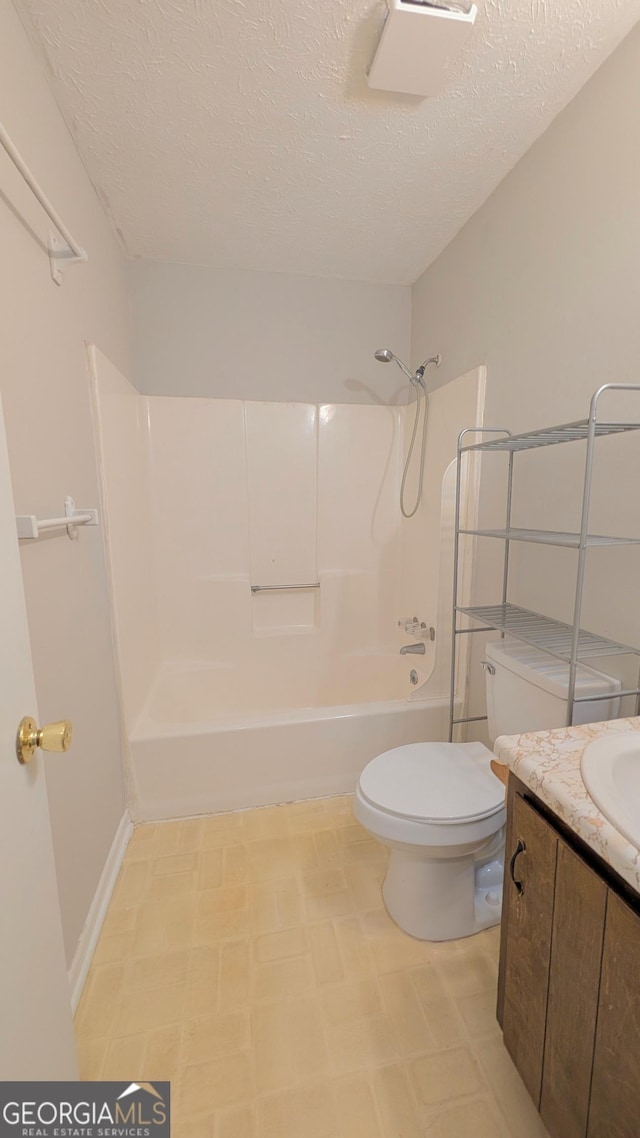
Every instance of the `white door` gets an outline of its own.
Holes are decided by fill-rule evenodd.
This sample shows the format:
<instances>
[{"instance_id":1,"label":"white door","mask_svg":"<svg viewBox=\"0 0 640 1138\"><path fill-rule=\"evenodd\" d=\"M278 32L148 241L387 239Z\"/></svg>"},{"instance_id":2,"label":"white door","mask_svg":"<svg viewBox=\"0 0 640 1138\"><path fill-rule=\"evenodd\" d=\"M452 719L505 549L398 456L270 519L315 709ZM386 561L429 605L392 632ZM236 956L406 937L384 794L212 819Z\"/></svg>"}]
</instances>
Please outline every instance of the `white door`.
<instances>
[{"instance_id":1,"label":"white door","mask_svg":"<svg viewBox=\"0 0 640 1138\"><path fill-rule=\"evenodd\" d=\"M65 965L44 768L47 759L38 749L28 766L18 763L14 742L20 720L28 715L38 719L3 418L0 404L0 921L0 1080L69 1079L77 1078L68 980Z\"/></svg>"}]
</instances>

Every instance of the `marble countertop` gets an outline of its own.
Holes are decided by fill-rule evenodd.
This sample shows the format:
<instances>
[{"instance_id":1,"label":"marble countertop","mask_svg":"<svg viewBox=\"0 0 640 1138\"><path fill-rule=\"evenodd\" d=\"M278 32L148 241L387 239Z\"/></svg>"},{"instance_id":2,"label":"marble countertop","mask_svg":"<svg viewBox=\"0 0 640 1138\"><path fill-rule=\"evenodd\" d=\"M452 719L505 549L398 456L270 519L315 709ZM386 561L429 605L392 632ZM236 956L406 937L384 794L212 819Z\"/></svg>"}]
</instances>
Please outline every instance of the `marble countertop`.
<instances>
[{"instance_id":1,"label":"marble countertop","mask_svg":"<svg viewBox=\"0 0 640 1138\"><path fill-rule=\"evenodd\" d=\"M640 851L618 832L597 808L587 791L582 779L580 765L583 752L590 741L608 734L640 730L640 719L636 717L526 734L499 737L493 747L497 759L509 767L520 780L635 890L640 893Z\"/></svg>"}]
</instances>

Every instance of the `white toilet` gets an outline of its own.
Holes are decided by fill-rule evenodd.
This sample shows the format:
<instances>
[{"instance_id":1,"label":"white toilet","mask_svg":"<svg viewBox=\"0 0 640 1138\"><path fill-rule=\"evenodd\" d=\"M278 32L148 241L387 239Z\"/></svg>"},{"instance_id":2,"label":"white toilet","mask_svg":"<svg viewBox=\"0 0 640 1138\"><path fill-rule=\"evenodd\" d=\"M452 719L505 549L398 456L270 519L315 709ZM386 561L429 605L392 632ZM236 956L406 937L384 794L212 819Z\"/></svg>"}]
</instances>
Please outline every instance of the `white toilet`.
<instances>
[{"instance_id":1,"label":"white toilet","mask_svg":"<svg viewBox=\"0 0 640 1138\"><path fill-rule=\"evenodd\" d=\"M498 923L501 915L505 810L504 787L490 770L491 752L480 743L452 744L437 741L404 745L377 756L362 771L354 798L354 812L358 821L391 851L382 895L390 916L406 932L419 939L438 941L465 937ZM565 724L568 666L545 653L516 641L500 640L487 644L485 666L489 736L493 740L500 735L561 727ZM578 671L576 695L611 694L611 699L577 704L574 723L616 718L620 710L620 681L582 666Z\"/></svg>"}]
</instances>

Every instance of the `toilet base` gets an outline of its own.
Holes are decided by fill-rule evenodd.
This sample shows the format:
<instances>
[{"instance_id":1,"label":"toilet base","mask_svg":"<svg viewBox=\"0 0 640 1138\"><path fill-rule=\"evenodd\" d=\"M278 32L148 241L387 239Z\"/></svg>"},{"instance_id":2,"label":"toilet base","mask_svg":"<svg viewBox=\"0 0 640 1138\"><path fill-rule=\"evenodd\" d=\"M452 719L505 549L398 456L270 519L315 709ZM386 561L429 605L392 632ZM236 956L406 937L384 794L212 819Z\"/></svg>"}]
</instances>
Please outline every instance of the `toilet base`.
<instances>
[{"instance_id":1,"label":"toilet base","mask_svg":"<svg viewBox=\"0 0 640 1138\"><path fill-rule=\"evenodd\" d=\"M440 857L426 860L416 848L392 846L387 873L382 888L383 898L389 915L402 930L420 940L443 941L467 937L499 923L501 917L503 856L496 857L495 841L486 849L490 860L470 854L454 858Z\"/></svg>"}]
</instances>

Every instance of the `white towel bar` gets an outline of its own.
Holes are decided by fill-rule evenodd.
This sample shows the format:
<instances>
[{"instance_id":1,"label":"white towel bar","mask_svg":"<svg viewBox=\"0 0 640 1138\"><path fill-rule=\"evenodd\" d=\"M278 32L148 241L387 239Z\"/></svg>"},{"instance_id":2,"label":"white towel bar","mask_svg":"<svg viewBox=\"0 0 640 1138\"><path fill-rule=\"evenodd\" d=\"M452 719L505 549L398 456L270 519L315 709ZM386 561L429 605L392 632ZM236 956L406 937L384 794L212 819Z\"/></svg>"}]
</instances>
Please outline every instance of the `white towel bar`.
<instances>
[{"instance_id":1,"label":"white towel bar","mask_svg":"<svg viewBox=\"0 0 640 1138\"><path fill-rule=\"evenodd\" d=\"M56 229L59 236L63 239L64 245L60 243L59 237L55 234L50 234L48 247L51 275L56 284L62 284L62 268L65 263L88 261L87 253L72 236L26 164L4 127L0 124L0 143Z\"/></svg>"},{"instance_id":2,"label":"white towel bar","mask_svg":"<svg viewBox=\"0 0 640 1138\"><path fill-rule=\"evenodd\" d=\"M77 527L83 525L98 526L98 509L76 509L74 499L68 495L64 502L65 515L61 517L40 519L33 515L18 515L16 518L18 538L35 540L44 532L55 529L66 528L68 537L73 540L77 539L78 535Z\"/></svg>"}]
</instances>

